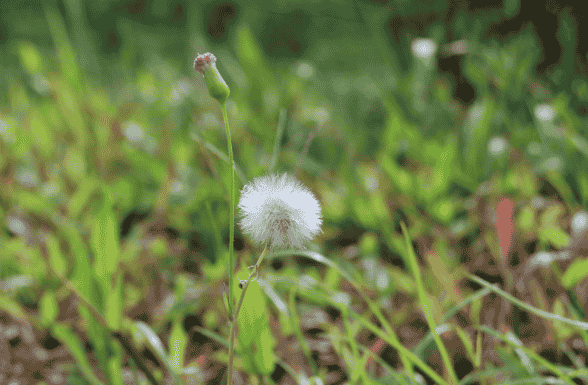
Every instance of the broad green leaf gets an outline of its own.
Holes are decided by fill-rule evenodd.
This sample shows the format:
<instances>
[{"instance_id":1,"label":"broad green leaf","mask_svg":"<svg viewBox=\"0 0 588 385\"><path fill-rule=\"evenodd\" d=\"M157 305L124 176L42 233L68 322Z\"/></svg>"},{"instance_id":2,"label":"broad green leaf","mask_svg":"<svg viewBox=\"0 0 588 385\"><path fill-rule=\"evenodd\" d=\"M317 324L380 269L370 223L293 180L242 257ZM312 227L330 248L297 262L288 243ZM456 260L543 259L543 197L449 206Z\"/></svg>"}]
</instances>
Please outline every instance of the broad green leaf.
<instances>
[{"instance_id":1,"label":"broad green leaf","mask_svg":"<svg viewBox=\"0 0 588 385\"><path fill-rule=\"evenodd\" d=\"M274 350L276 342L269 328L269 316L265 297L261 288L257 281L252 280L247 288L237 319L239 334L239 353L245 368L249 373L266 374L272 373L274 368ZM246 280L249 275L248 271L242 270L236 274L234 288L235 298L240 299L243 290L239 286L239 280Z\"/></svg>"},{"instance_id":2,"label":"broad green leaf","mask_svg":"<svg viewBox=\"0 0 588 385\"><path fill-rule=\"evenodd\" d=\"M257 373L263 375L268 375L273 373L275 367L274 354L274 350L277 343L275 338L272 334L268 323L260 332L257 344L257 348L254 357Z\"/></svg>"},{"instance_id":3,"label":"broad green leaf","mask_svg":"<svg viewBox=\"0 0 588 385\"><path fill-rule=\"evenodd\" d=\"M263 293L257 281L252 280L247 289L237 319L239 329L239 340L243 347L251 345L253 341L260 332L260 327L263 323L262 321L264 316L267 317L267 307ZM234 298L238 301L241 296L242 290L239 286L239 281L248 279L249 275L248 271L242 270L234 276Z\"/></svg>"}]
</instances>

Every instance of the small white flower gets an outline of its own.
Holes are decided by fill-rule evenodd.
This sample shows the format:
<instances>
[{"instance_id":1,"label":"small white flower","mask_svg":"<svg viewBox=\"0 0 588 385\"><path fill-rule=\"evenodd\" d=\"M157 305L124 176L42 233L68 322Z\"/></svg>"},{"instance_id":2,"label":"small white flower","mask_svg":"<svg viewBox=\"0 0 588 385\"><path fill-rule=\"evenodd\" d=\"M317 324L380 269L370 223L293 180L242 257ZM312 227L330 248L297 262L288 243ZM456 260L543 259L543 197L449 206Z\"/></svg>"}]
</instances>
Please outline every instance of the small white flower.
<instances>
[{"instance_id":1,"label":"small white flower","mask_svg":"<svg viewBox=\"0 0 588 385\"><path fill-rule=\"evenodd\" d=\"M423 59L427 59L433 56L437 50L437 45L433 40L424 38L418 38L412 41L411 47L413 55L419 58Z\"/></svg>"},{"instance_id":2,"label":"small white flower","mask_svg":"<svg viewBox=\"0 0 588 385\"><path fill-rule=\"evenodd\" d=\"M272 175L260 177L242 188L239 206L241 219L239 224L243 233L248 235L255 242L261 244L268 244L272 247L281 247L286 248L291 247L299 249L321 231L321 207L314 195L303 185L293 177L287 174L280 175Z\"/></svg>"},{"instance_id":3,"label":"small white flower","mask_svg":"<svg viewBox=\"0 0 588 385\"><path fill-rule=\"evenodd\" d=\"M538 119L545 122L552 121L555 117L555 111L551 105L547 104L542 104L535 107L535 114Z\"/></svg>"}]
</instances>

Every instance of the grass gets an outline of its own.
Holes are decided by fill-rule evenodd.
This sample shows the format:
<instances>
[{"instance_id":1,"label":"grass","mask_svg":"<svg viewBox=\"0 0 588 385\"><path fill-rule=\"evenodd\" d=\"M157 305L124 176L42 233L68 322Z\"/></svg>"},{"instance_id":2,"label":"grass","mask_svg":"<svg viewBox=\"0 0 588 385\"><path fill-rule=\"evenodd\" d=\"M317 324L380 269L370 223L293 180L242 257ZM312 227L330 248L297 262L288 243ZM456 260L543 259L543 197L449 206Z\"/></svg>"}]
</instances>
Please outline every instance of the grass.
<instances>
[{"instance_id":1,"label":"grass","mask_svg":"<svg viewBox=\"0 0 588 385\"><path fill-rule=\"evenodd\" d=\"M0 348L8 364L0 370L0 383L143 384L225 384L229 359L229 273L232 218L229 194L258 176L289 171L312 190L322 204L323 231L305 251L268 252L258 272L269 335L251 333L251 355L235 349L235 384L473 384L588 383L586 202L588 198L585 62L573 59L577 25L572 7L557 13L561 59L548 67L549 40L525 24L511 2L483 12L465 7L451 14L442 4L425 10L419 2L405 2L389 15L383 5L357 3L346 8L326 1L266 11L238 2L219 5L214 2L137 10L86 3L79 9L47 6L38 14L26 7L7 9L0 47L3 73L0 100ZM213 52L232 93L223 110L207 95L205 82L191 68L197 50ZM234 254L242 266L252 266L261 252L235 227ZM437 49L432 59L415 57L410 49L414 38L431 38ZM522 21L515 34L496 36L491 32L508 20ZM228 152L225 122L229 121L234 153ZM100 19L98 15L119 20L115 26ZM434 17L452 14L446 23ZM418 25L430 13L432 21Z\"/></svg>"}]
</instances>

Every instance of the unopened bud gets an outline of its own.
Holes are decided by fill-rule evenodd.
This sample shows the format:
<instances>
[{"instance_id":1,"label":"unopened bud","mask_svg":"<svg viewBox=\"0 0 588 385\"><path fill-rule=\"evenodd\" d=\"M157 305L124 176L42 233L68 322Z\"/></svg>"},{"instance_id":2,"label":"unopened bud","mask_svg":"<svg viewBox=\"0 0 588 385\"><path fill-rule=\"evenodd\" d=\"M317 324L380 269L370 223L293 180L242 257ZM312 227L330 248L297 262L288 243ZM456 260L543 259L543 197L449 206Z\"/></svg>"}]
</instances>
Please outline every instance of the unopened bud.
<instances>
[{"instance_id":1,"label":"unopened bud","mask_svg":"<svg viewBox=\"0 0 588 385\"><path fill-rule=\"evenodd\" d=\"M211 53L206 53L204 54L199 54L194 61L194 69L204 76L207 86L210 95L221 103L226 101L230 93L230 89L220 74L216 66L216 57Z\"/></svg>"}]
</instances>

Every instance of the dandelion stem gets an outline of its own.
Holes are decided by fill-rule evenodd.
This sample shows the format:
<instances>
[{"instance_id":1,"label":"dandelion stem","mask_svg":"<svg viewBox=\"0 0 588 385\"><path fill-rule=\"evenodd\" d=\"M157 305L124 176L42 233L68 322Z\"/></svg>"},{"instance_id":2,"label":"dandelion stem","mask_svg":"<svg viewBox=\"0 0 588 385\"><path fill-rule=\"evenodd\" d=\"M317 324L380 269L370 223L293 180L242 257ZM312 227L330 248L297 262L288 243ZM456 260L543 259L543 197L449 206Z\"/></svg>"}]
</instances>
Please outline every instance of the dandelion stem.
<instances>
[{"instance_id":1,"label":"dandelion stem","mask_svg":"<svg viewBox=\"0 0 588 385\"><path fill-rule=\"evenodd\" d=\"M229 194L230 206L230 227L229 250L229 314L232 314L233 310L233 279L235 262L234 243L235 212L235 181L234 162L232 145L231 136L226 105L226 102L222 102L221 105L226 132L228 149L231 178L231 182Z\"/></svg>"},{"instance_id":2,"label":"dandelion stem","mask_svg":"<svg viewBox=\"0 0 588 385\"><path fill-rule=\"evenodd\" d=\"M237 319L238 314L244 299L245 293L249 284L254 276L255 276L261 263L266 255L268 250L268 246L267 243L247 280L243 287L239 301L235 309L232 319L230 331L229 348L229 362L228 385L231 385L232 377L232 371L234 356L234 341Z\"/></svg>"},{"instance_id":3,"label":"dandelion stem","mask_svg":"<svg viewBox=\"0 0 588 385\"><path fill-rule=\"evenodd\" d=\"M231 179L231 183L229 192L230 210L230 227L229 250L229 267L228 265L229 278L228 311L231 318L230 321L230 331L231 337L229 343L229 356L230 356L228 372L228 385L232 384L233 360L232 360L234 353L234 340L232 337L234 334L236 315L233 315L233 293L234 279L233 281L235 260L234 245L235 210L235 183L234 162L231 137L227 111L226 101L220 102L226 131Z\"/></svg>"}]
</instances>

